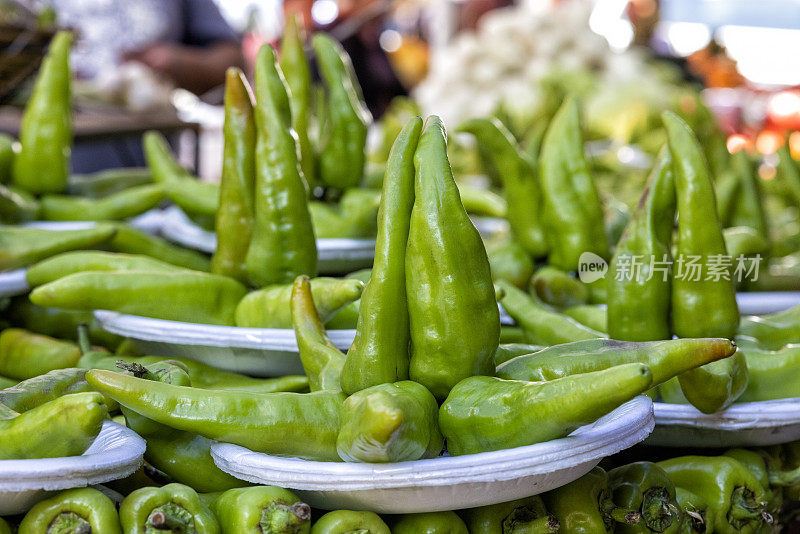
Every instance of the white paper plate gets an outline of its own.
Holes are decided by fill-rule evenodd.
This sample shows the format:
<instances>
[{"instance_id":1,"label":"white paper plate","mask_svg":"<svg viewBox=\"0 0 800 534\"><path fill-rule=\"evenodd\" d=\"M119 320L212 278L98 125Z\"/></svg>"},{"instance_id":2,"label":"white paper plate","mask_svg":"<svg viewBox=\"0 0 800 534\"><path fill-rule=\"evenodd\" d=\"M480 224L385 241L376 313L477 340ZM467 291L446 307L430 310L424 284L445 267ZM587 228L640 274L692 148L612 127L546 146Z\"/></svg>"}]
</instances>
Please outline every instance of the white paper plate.
<instances>
[{"instance_id":1,"label":"white paper plate","mask_svg":"<svg viewBox=\"0 0 800 534\"><path fill-rule=\"evenodd\" d=\"M29 291L30 287L27 282L26 278L27 270L23 268L11 271L4 272L0 272L0 297L8 297L23 294Z\"/></svg>"},{"instance_id":2,"label":"white paper plate","mask_svg":"<svg viewBox=\"0 0 800 534\"><path fill-rule=\"evenodd\" d=\"M534 445L478 454L389 464L318 462L272 456L253 452L243 447L225 443L213 443L211 450L215 462L220 468L238 478L251 482L290 488L311 505L324 509L362 509L385 513L410 513L459 509L504 502L544 492L575 480L589 471L603 458L643 441L654 427L652 404L647 396L640 396L625 404L592 424L579 428L568 437Z\"/></svg>"},{"instance_id":3,"label":"white paper plate","mask_svg":"<svg viewBox=\"0 0 800 534\"><path fill-rule=\"evenodd\" d=\"M161 230L164 218L163 212L159 209L154 209L127 220L127 224L144 232L151 234L158 234ZM28 227L60 231L85 229L95 227L98 222L88 221L33 221L22 224Z\"/></svg>"},{"instance_id":4,"label":"white paper plate","mask_svg":"<svg viewBox=\"0 0 800 534\"><path fill-rule=\"evenodd\" d=\"M97 310L93 313L101 327L110 332L134 339L145 353L160 356L190 358L226 370L257 376L278 376L290 374L303 374L303 368L300 362L294 329L246 328L177 322L122 314L110 311ZM337 347L343 350L349 349L355 336L355 330L329 330L328 334Z\"/></svg>"},{"instance_id":5,"label":"white paper plate","mask_svg":"<svg viewBox=\"0 0 800 534\"><path fill-rule=\"evenodd\" d=\"M800 291L786 291L782 292L749 292L737 293L736 297L739 308L741 314L748 315L754 315L774 313L786 310L800 304Z\"/></svg>"},{"instance_id":6,"label":"white paper plate","mask_svg":"<svg viewBox=\"0 0 800 534\"><path fill-rule=\"evenodd\" d=\"M710 447L719 448L751 446L765 446L783 443L800 439L800 397L770 401L735 404L726 410L715 414L704 414L690 405L655 402L654 407L656 428L645 443L652 445L675 447Z\"/></svg>"},{"instance_id":7,"label":"white paper plate","mask_svg":"<svg viewBox=\"0 0 800 534\"><path fill-rule=\"evenodd\" d=\"M26 511L37 502L45 498L52 492L95 484L123 478L133 473L141 464L146 445L144 440L131 430L112 421L105 421L100 433L86 452L82 456L42 459L12 460L0 460L0 516L22 513Z\"/></svg>"},{"instance_id":8,"label":"white paper plate","mask_svg":"<svg viewBox=\"0 0 800 534\"><path fill-rule=\"evenodd\" d=\"M371 266L374 257L375 239L367 239L321 238L317 239L318 259L318 268L321 274L334 274L350 272L363 268ZM161 230L163 236L177 244L211 254L216 248L216 236L214 232L207 231L193 223L179 207L172 206L163 211L163 222Z\"/></svg>"}]
</instances>

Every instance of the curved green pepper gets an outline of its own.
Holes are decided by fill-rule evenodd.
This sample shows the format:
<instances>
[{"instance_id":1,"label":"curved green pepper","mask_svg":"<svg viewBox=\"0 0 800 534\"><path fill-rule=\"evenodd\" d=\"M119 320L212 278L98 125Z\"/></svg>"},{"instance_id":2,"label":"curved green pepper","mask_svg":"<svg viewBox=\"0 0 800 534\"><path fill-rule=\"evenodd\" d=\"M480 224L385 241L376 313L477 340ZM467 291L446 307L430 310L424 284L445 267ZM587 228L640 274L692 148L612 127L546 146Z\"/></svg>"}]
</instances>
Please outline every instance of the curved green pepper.
<instances>
[{"instance_id":1,"label":"curved green pepper","mask_svg":"<svg viewBox=\"0 0 800 534\"><path fill-rule=\"evenodd\" d=\"M191 384L188 373L176 362L165 360L146 367L137 363L130 364L119 360L116 365L118 368L126 371L138 378L182 386L190 386ZM166 433L170 431L169 427L154 422L123 406L121 410L126 422L126 426L141 436L145 437L159 433Z\"/></svg>"},{"instance_id":2,"label":"curved green pepper","mask_svg":"<svg viewBox=\"0 0 800 534\"><path fill-rule=\"evenodd\" d=\"M507 343L499 345L494 357L495 366L497 367L519 356L526 355L543 350L545 347L537 345L533 345L522 343Z\"/></svg>"},{"instance_id":3,"label":"curved green pepper","mask_svg":"<svg viewBox=\"0 0 800 534\"><path fill-rule=\"evenodd\" d=\"M378 515L372 512L363 511L338 510L329 512L321 517L314 525L311 530L311 534L392 534L389 528Z\"/></svg>"},{"instance_id":4,"label":"curved green pepper","mask_svg":"<svg viewBox=\"0 0 800 534\"><path fill-rule=\"evenodd\" d=\"M543 303L559 308L563 308L585 304L589 302L589 288L582 282L557 268L549 266L545 266L536 271L530 281L530 289Z\"/></svg>"},{"instance_id":5,"label":"curved green pepper","mask_svg":"<svg viewBox=\"0 0 800 534\"><path fill-rule=\"evenodd\" d=\"M59 254L41 261L28 268L26 275L27 283L34 287L45 284L74 273L86 271L180 271L185 269L147 256L97 251L73 251Z\"/></svg>"},{"instance_id":6,"label":"curved green pepper","mask_svg":"<svg viewBox=\"0 0 800 534\"><path fill-rule=\"evenodd\" d=\"M486 242L486 249L492 275L494 281L505 280L519 288L527 288L534 271L534 263L521 245L512 239L494 239Z\"/></svg>"},{"instance_id":7,"label":"curved green pepper","mask_svg":"<svg viewBox=\"0 0 800 534\"><path fill-rule=\"evenodd\" d=\"M432 394L421 385L410 381L403 381L391 384L384 383L361 390L346 399L341 414L341 425L337 439L337 449L340 457L347 462L395 462L410 461L438 456L443 448L443 438L438 426L438 405Z\"/></svg>"},{"instance_id":8,"label":"curved green pepper","mask_svg":"<svg viewBox=\"0 0 800 534\"><path fill-rule=\"evenodd\" d=\"M133 167L129 168L114 168L89 174L77 175L71 175L68 180L67 192L71 195L92 198L103 198L130 188L153 183L152 174L147 167Z\"/></svg>"},{"instance_id":9,"label":"curved green pepper","mask_svg":"<svg viewBox=\"0 0 800 534\"><path fill-rule=\"evenodd\" d=\"M213 508L219 520L223 534L309 534L310 528L311 508L290 491L274 486L256 486L258 487L242 488L228 490L215 500Z\"/></svg>"},{"instance_id":10,"label":"curved green pepper","mask_svg":"<svg viewBox=\"0 0 800 534\"><path fill-rule=\"evenodd\" d=\"M656 464L642 461L629 464L614 469L608 472L609 485L614 503L620 507L640 511L641 521L634 525L623 524L616 527L615 532L631 534L642 533L680 533L682 526L682 519L676 499L676 489L666 472Z\"/></svg>"},{"instance_id":11,"label":"curved green pepper","mask_svg":"<svg viewBox=\"0 0 800 534\"><path fill-rule=\"evenodd\" d=\"M16 328L8 328L0 332L0 375L23 380L35 377L56 369L75 367L80 357L80 351L74 343L57 339Z\"/></svg>"},{"instance_id":12,"label":"curved green pepper","mask_svg":"<svg viewBox=\"0 0 800 534\"><path fill-rule=\"evenodd\" d=\"M753 340L737 337L737 341L746 361L749 377L745 391L738 399L739 402L754 402L796 397L800 396L800 344L789 344L778 350L766 350Z\"/></svg>"},{"instance_id":13,"label":"curved green pepper","mask_svg":"<svg viewBox=\"0 0 800 534\"><path fill-rule=\"evenodd\" d=\"M736 460L748 469L756 477L766 493L766 497L767 512L771 515L775 515L779 513L783 503L783 488L779 486L772 487L771 478L776 481L780 478L784 478L787 486L800 480L798 473L787 472L771 471L768 467L766 458L760 453L753 450L740 449L729 449L722 455Z\"/></svg>"},{"instance_id":14,"label":"curved green pepper","mask_svg":"<svg viewBox=\"0 0 800 534\"><path fill-rule=\"evenodd\" d=\"M212 272L232 277L243 283L248 282L245 261L252 234L254 212L253 201L255 182L255 143L256 135L251 92L243 72L239 68L231 67L226 72L225 95L225 118L223 128L224 145L219 207L216 214L215 225L217 244L212 260Z\"/></svg>"},{"instance_id":15,"label":"curved green pepper","mask_svg":"<svg viewBox=\"0 0 800 534\"><path fill-rule=\"evenodd\" d=\"M500 324L488 259L479 234L468 217L461 204L446 152L446 136L440 118L433 116L428 119L415 153L415 199L411 217L405 262L406 282L412 348L409 373L411 379L424 385L440 400L444 399L452 387L462 379L474 375L491 373L493 355L498 345Z\"/></svg>"},{"instance_id":16,"label":"curved green pepper","mask_svg":"<svg viewBox=\"0 0 800 534\"><path fill-rule=\"evenodd\" d=\"M749 257L768 254L770 246L769 240L750 227L744 226L736 226L723 229L723 236L728 254L732 259L736 263L740 257Z\"/></svg>"},{"instance_id":17,"label":"curved green pepper","mask_svg":"<svg viewBox=\"0 0 800 534\"><path fill-rule=\"evenodd\" d=\"M121 534L119 519L114 502L100 491L90 488L78 488L61 492L36 504L25 516L19 526L19 534L73 534L86 533Z\"/></svg>"},{"instance_id":18,"label":"curved green pepper","mask_svg":"<svg viewBox=\"0 0 800 534\"><path fill-rule=\"evenodd\" d=\"M763 346L773 350L777 350L788 344L800 344L800 304L790 309L776 313L760 316L746 316L742 318L738 331L739 335L748 336L754 338Z\"/></svg>"},{"instance_id":19,"label":"curved green pepper","mask_svg":"<svg viewBox=\"0 0 800 534\"><path fill-rule=\"evenodd\" d=\"M27 266L46 258L62 252L87 248L91 248L106 242L113 237L116 231L113 227L105 225L98 225L97 227L80 230L73 230L57 231L34 228L7 226L0 226L0 271L9 270Z\"/></svg>"},{"instance_id":20,"label":"curved green pepper","mask_svg":"<svg viewBox=\"0 0 800 534\"><path fill-rule=\"evenodd\" d=\"M318 33L311 39L322 79L326 88L325 125L326 135L319 154L319 177L326 186L344 190L359 183L364 175L365 153L368 126L372 118L364 103L355 77L350 59L339 43L326 34Z\"/></svg>"},{"instance_id":21,"label":"curved green pepper","mask_svg":"<svg viewBox=\"0 0 800 534\"><path fill-rule=\"evenodd\" d=\"M175 265L189 269L206 272L210 270L210 262L207 257L195 251L172 245L162 238L144 233L125 224L117 223L112 226L116 229L116 233L109 242L110 248L116 252L145 255Z\"/></svg>"},{"instance_id":22,"label":"curved green pepper","mask_svg":"<svg viewBox=\"0 0 800 534\"><path fill-rule=\"evenodd\" d=\"M307 205L306 187L298 164L297 140L291 126L291 113L286 84L276 62L275 53L271 46L265 44L259 51L256 63L255 88L256 97L255 118L258 133L256 143L256 176L254 224L252 236L246 259L246 267L250 282L258 287L279 283L291 283L299 275L315 276L317 271L317 253L315 237Z\"/></svg>"},{"instance_id":23,"label":"curved green pepper","mask_svg":"<svg viewBox=\"0 0 800 534\"><path fill-rule=\"evenodd\" d=\"M233 279L201 272L188 271L176 272L126 272L122 271L90 272L72 274L34 289L29 298L35 304L48 307L83 310L109 310L129 314L168 320L233 326L236 306L246 293L245 287Z\"/></svg>"},{"instance_id":24,"label":"curved green pepper","mask_svg":"<svg viewBox=\"0 0 800 534\"><path fill-rule=\"evenodd\" d=\"M44 220L55 221L103 221L122 220L139 215L158 206L164 198L164 188L158 184L148 184L131 188L100 199L95 199L62 195L46 195L41 198L41 216Z\"/></svg>"},{"instance_id":25,"label":"curved green pepper","mask_svg":"<svg viewBox=\"0 0 800 534\"><path fill-rule=\"evenodd\" d=\"M65 395L93 391L85 380L86 369L72 368L54 370L47 373L30 378L5 389L0 389L0 403L17 412L25 412Z\"/></svg>"},{"instance_id":26,"label":"curved green pepper","mask_svg":"<svg viewBox=\"0 0 800 534\"><path fill-rule=\"evenodd\" d=\"M40 216L41 207L40 203L29 193L21 189L0 184L0 223L5 224L13 224L31 221L36 219Z\"/></svg>"},{"instance_id":27,"label":"curved green pepper","mask_svg":"<svg viewBox=\"0 0 800 534\"><path fill-rule=\"evenodd\" d=\"M526 382L479 376L467 378L456 385L440 408L439 423L451 455L469 454L529 445L563 437L576 428L597 419L650 388L653 374L642 364L632 363L609 368L605 370L569 376L546 382Z\"/></svg>"},{"instance_id":28,"label":"curved green pepper","mask_svg":"<svg viewBox=\"0 0 800 534\"><path fill-rule=\"evenodd\" d=\"M464 522L455 512L449 511L443 511L441 512L431 512L425 513L407 514L399 518L399 520L392 525L391 530L392 534L470 534Z\"/></svg>"},{"instance_id":29,"label":"curved green pepper","mask_svg":"<svg viewBox=\"0 0 800 534\"><path fill-rule=\"evenodd\" d=\"M181 532L187 534L216 534L220 532L220 527L214 515L208 507L202 503L195 490L185 485L172 483L160 488L150 487L138 489L127 496L120 506L119 517L124 534L156 534L163 531Z\"/></svg>"},{"instance_id":30,"label":"curved green pepper","mask_svg":"<svg viewBox=\"0 0 800 534\"><path fill-rule=\"evenodd\" d=\"M29 410L12 419L0 421L0 459L21 459L65 457L81 455L86 451L100 431L103 422L107 417L108 411L102 394L92 392L70 394L63 396Z\"/></svg>"},{"instance_id":31,"label":"curved green pepper","mask_svg":"<svg viewBox=\"0 0 800 534\"><path fill-rule=\"evenodd\" d=\"M348 393L354 393L369 386L408 379L409 359L410 324L406 288L406 251L408 244L411 214L414 204L414 155L422 129L422 120L414 117L405 125L391 149L387 166L378 218L378 229L373 267L361 298L355 339L348 352L342 372L342 387Z\"/></svg>"},{"instance_id":32,"label":"curved green pepper","mask_svg":"<svg viewBox=\"0 0 800 534\"><path fill-rule=\"evenodd\" d=\"M47 55L43 61L32 93L25 107L20 126L20 138L21 148L13 160L13 184L34 194L63 192L66 188L70 169L70 156L73 134L72 129L69 55L73 42L73 35L67 31L59 31L50 43Z\"/></svg>"},{"instance_id":33,"label":"curved green pepper","mask_svg":"<svg viewBox=\"0 0 800 534\"><path fill-rule=\"evenodd\" d=\"M558 519L549 513L540 495L534 496L498 504L469 509L464 511L463 515L470 534L552 534L560 531L560 525Z\"/></svg>"},{"instance_id":34,"label":"curved green pepper","mask_svg":"<svg viewBox=\"0 0 800 534\"><path fill-rule=\"evenodd\" d=\"M682 392L689 403L702 412L709 414L723 410L735 402L746 390L749 379L749 374L746 359L742 352L737 350L731 357L711 363L684 373L678 377Z\"/></svg>"}]
</instances>

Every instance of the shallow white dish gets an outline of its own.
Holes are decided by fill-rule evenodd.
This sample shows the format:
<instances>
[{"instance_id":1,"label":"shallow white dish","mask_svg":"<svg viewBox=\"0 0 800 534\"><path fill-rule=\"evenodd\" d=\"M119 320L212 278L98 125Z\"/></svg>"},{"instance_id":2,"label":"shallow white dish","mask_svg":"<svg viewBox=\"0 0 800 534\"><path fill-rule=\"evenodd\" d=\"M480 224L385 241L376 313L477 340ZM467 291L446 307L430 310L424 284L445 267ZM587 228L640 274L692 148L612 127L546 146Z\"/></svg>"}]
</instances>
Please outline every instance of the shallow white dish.
<instances>
[{"instance_id":1,"label":"shallow white dish","mask_svg":"<svg viewBox=\"0 0 800 534\"><path fill-rule=\"evenodd\" d=\"M171 357L181 357L193 359L222 369L257 376L277 376L289 374L303 374L294 329L247 328L178 322L123 314L111 311L98 310L93 313L100 326L110 332L134 339L136 343L147 354ZM331 340L342 350L348 349L355 336L355 330L328 330Z\"/></svg>"},{"instance_id":2,"label":"shallow white dish","mask_svg":"<svg viewBox=\"0 0 800 534\"><path fill-rule=\"evenodd\" d=\"M54 491L86 486L123 478L133 473L141 464L146 445L143 439L126 427L110 421L105 421L101 431L88 450L81 456L41 459L11 460L0 460L0 516L22 513Z\"/></svg>"},{"instance_id":3,"label":"shallow white dish","mask_svg":"<svg viewBox=\"0 0 800 534\"><path fill-rule=\"evenodd\" d=\"M371 266L374 257L375 239L319 238L317 242L318 256L318 268L321 274L336 274L350 272ZM211 254L216 250L216 233L203 229L190 220L182 210L174 205L163 211L163 222L161 230L163 236L177 244Z\"/></svg>"},{"instance_id":4,"label":"shallow white dish","mask_svg":"<svg viewBox=\"0 0 800 534\"><path fill-rule=\"evenodd\" d=\"M0 297L8 297L26 293L30 288L26 279L27 269L23 268L5 272L0 272Z\"/></svg>"},{"instance_id":5,"label":"shallow white dish","mask_svg":"<svg viewBox=\"0 0 800 534\"><path fill-rule=\"evenodd\" d=\"M156 234L161 231L164 215L160 209L153 209L137 216L126 220L127 224L144 232L151 234ZM60 231L85 229L95 227L98 222L88 221L33 221L22 224L28 227Z\"/></svg>"},{"instance_id":6,"label":"shallow white dish","mask_svg":"<svg viewBox=\"0 0 800 534\"><path fill-rule=\"evenodd\" d=\"M738 403L721 412L714 414L704 414L690 405L670 404L659 402L654 403L656 428L645 443L652 445L675 447L715 447L767 446L800 439L800 397L760 402Z\"/></svg>"},{"instance_id":7,"label":"shallow white dish","mask_svg":"<svg viewBox=\"0 0 800 534\"><path fill-rule=\"evenodd\" d=\"M253 452L243 447L225 443L213 443L211 451L215 462L220 468L238 478L260 484L272 484L290 488L312 506L327 509L365 509L383 513L410 513L460 509L498 503L541 493L575 480L596 466L602 458L620 451L644 440L655 426L650 398L639 396L591 424L581 427L565 438L517 448L456 457L443 456L434 459L388 464L321 462L279 457Z\"/></svg>"},{"instance_id":8,"label":"shallow white dish","mask_svg":"<svg viewBox=\"0 0 800 534\"><path fill-rule=\"evenodd\" d=\"M748 315L754 315L774 313L786 310L800 304L800 291L786 291L782 292L747 292L737 293L736 297L739 308L741 314Z\"/></svg>"}]
</instances>

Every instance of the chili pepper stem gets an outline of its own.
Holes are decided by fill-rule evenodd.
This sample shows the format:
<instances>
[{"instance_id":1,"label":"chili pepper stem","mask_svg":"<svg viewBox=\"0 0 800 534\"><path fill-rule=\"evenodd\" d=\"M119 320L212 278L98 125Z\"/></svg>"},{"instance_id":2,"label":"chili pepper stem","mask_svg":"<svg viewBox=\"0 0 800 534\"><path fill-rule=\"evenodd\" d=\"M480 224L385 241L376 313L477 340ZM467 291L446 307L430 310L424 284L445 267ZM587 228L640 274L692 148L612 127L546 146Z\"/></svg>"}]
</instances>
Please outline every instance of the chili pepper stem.
<instances>
[{"instance_id":1,"label":"chili pepper stem","mask_svg":"<svg viewBox=\"0 0 800 534\"><path fill-rule=\"evenodd\" d=\"M262 532L288 532L291 527L297 528L310 520L311 516L311 506L302 502L297 502L291 505L287 505L275 502L263 509L261 518L258 524Z\"/></svg>"},{"instance_id":2,"label":"chili pepper stem","mask_svg":"<svg viewBox=\"0 0 800 534\"><path fill-rule=\"evenodd\" d=\"M645 524L648 528L660 533L670 526L677 516L677 510L670 502L670 496L666 488L654 487L647 490L644 495L644 499L642 505L642 516Z\"/></svg>"},{"instance_id":3,"label":"chili pepper stem","mask_svg":"<svg viewBox=\"0 0 800 534\"><path fill-rule=\"evenodd\" d=\"M146 523L145 532L150 532L150 528L160 531L169 531L186 532L194 530L194 522L192 514L182 507L174 503L168 503L154 509L149 516Z\"/></svg>"},{"instance_id":4,"label":"chili pepper stem","mask_svg":"<svg viewBox=\"0 0 800 534\"><path fill-rule=\"evenodd\" d=\"M632 525L637 524L641 521L641 515L639 512L632 510L628 510L621 508L615 507L607 512L608 514L615 522Z\"/></svg>"},{"instance_id":5,"label":"chili pepper stem","mask_svg":"<svg viewBox=\"0 0 800 534\"><path fill-rule=\"evenodd\" d=\"M63 533L78 534L91 534L92 530L91 526L85 519L74 513L70 512L62 512L50 523L48 530L48 534L59 534Z\"/></svg>"},{"instance_id":6,"label":"chili pepper stem","mask_svg":"<svg viewBox=\"0 0 800 534\"><path fill-rule=\"evenodd\" d=\"M731 507L728 513L728 520L735 526L746 522L752 520L766 519L764 514L768 515L760 504L754 500L754 496L752 492L743 486L739 486L734 489L731 499Z\"/></svg>"},{"instance_id":7,"label":"chili pepper stem","mask_svg":"<svg viewBox=\"0 0 800 534\"><path fill-rule=\"evenodd\" d=\"M703 527L705 524L705 518L701 512L697 508L693 506L688 506L684 508L684 512L691 518L692 529L698 531L704 531Z\"/></svg>"},{"instance_id":8,"label":"chili pepper stem","mask_svg":"<svg viewBox=\"0 0 800 534\"><path fill-rule=\"evenodd\" d=\"M134 377L140 378L144 377L149 372L147 368L140 364L135 362L127 362L123 360L117 360L115 363L116 367L122 370L132 373Z\"/></svg>"},{"instance_id":9,"label":"chili pepper stem","mask_svg":"<svg viewBox=\"0 0 800 534\"><path fill-rule=\"evenodd\" d=\"M552 515L549 515L545 518L541 518L546 520L546 527L549 532L555 533L560 530L560 523L556 516Z\"/></svg>"}]
</instances>

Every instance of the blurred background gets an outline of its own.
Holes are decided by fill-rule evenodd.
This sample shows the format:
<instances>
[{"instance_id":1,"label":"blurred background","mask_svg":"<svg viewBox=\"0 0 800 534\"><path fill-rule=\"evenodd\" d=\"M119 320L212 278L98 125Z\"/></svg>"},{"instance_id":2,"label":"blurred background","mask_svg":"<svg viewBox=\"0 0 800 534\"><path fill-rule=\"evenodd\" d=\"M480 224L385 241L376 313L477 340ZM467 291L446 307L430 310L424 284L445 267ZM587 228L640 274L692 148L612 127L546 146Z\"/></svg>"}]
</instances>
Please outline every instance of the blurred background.
<instances>
[{"instance_id":1,"label":"blurred background","mask_svg":"<svg viewBox=\"0 0 800 534\"><path fill-rule=\"evenodd\" d=\"M256 51L262 43L278 44L287 13L299 13L307 34L325 30L343 43L351 57L368 106L378 120L397 96L410 96L423 113L436 113L453 126L468 117L498 114L524 132L553 109L552 96L566 91L579 93L584 101L591 137L618 148L616 156L633 164L659 147L662 140L651 126L662 109L697 105L695 94L711 109L731 151L745 146L766 156L759 172L768 180L775 167L769 156L786 141L797 158L800 147L800 1L789 0L357 0L0 0L0 130L15 135L33 75L50 37L58 26L72 28L79 37L71 60L75 75L76 142L73 157L74 172L90 172L112 167L144 165L140 144L141 132L155 128L167 134L179 150L181 161L207 180L216 181L221 167L222 83L226 66L239 64L250 74Z\"/></svg>"}]
</instances>

